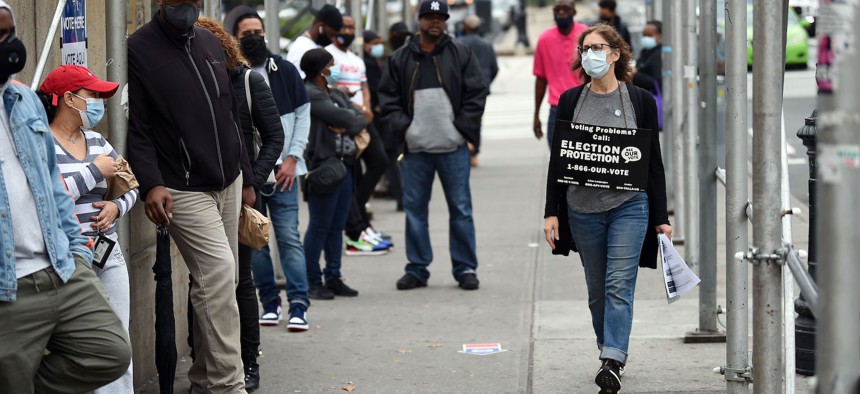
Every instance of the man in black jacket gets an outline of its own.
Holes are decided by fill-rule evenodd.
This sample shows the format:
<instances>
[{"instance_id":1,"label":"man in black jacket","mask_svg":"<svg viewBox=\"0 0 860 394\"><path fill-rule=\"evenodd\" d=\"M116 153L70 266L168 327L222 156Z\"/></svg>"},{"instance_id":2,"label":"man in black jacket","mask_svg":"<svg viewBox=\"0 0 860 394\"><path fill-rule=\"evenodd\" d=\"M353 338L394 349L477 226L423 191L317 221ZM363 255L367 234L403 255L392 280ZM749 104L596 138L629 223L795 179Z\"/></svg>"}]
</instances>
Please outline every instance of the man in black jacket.
<instances>
[{"instance_id":1,"label":"man in black jacket","mask_svg":"<svg viewBox=\"0 0 860 394\"><path fill-rule=\"evenodd\" d=\"M196 358L188 374L193 391L215 393L245 393L240 353L238 311L235 295L239 211L242 203L253 205L255 199L252 172L242 136L236 123L237 111L222 45L210 32L193 26L200 12L201 0L158 0L159 12L128 40L129 74L129 107L128 158L140 184L141 195L145 196L147 217L156 224L167 226L191 273L192 281L190 296L195 311L193 322Z\"/></svg>"},{"instance_id":2,"label":"man in black jacket","mask_svg":"<svg viewBox=\"0 0 860 394\"><path fill-rule=\"evenodd\" d=\"M257 12L247 6L238 6L231 11L226 20L228 30L241 44L243 53L251 63L253 69L265 77L273 93L285 136L283 149L277 159L275 183L266 185L263 190L262 212L269 211L278 246L280 262L287 280L286 291L289 307L288 330L296 332L308 330L309 325L306 312L310 305L306 263L298 228L299 190L297 179L308 172L303 156L307 145L310 126L310 105L307 92L298 71L292 63L277 55L272 54L266 47L264 23ZM261 325L278 325L281 319L281 306L280 289L276 282L269 247L265 246L262 250L253 251L254 280L259 292L259 297L264 310L259 320Z\"/></svg>"},{"instance_id":3,"label":"man in black jacket","mask_svg":"<svg viewBox=\"0 0 860 394\"><path fill-rule=\"evenodd\" d=\"M432 261L428 219L428 208L433 180L437 171L449 206L450 248L453 268L452 272L460 287L467 290L476 290L480 284L475 273L478 265L469 180L470 171L468 141L478 148L480 141L480 125L487 93L487 86L478 62L468 47L445 34L448 6L444 0L425 0L420 4L418 13L420 33L390 56L379 90L379 98L383 116L394 132L405 134L405 154L402 164L404 183L403 207L406 213L406 251L408 262L405 269L406 273L397 283L397 289L404 290L425 286L430 275L427 267Z\"/></svg>"}]
</instances>

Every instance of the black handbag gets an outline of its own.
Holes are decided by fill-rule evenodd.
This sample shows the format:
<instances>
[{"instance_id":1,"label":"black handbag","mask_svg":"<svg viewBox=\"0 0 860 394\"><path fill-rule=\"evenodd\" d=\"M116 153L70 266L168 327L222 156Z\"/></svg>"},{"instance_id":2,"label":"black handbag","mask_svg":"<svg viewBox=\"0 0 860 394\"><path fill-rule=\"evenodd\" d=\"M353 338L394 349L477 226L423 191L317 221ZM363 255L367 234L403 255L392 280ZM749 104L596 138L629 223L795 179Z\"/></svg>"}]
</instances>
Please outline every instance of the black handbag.
<instances>
[{"instance_id":1,"label":"black handbag","mask_svg":"<svg viewBox=\"0 0 860 394\"><path fill-rule=\"evenodd\" d=\"M310 192L321 194L328 194L334 192L345 179L348 174L346 166L340 158L336 157L330 157L322 162L318 167L309 172L306 176L307 184Z\"/></svg>"}]
</instances>

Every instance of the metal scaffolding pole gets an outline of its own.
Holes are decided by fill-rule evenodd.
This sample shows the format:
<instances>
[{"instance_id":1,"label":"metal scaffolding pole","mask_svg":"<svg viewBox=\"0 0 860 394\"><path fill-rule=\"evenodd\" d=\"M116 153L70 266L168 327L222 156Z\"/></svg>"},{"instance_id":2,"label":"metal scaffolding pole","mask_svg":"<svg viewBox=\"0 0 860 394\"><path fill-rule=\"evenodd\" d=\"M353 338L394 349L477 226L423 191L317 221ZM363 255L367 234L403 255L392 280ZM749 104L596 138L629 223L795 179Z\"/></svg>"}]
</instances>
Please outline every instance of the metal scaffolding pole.
<instances>
[{"instance_id":1,"label":"metal scaffolding pole","mask_svg":"<svg viewBox=\"0 0 860 394\"><path fill-rule=\"evenodd\" d=\"M661 133L661 151L666 173L667 204L670 210L674 210L675 206L675 159L673 149L673 142L676 131L673 127L674 122L676 102L673 81L676 70L673 65L673 58L679 54L674 49L680 44L674 40L673 30L677 30L672 23L672 11L668 4L662 4L670 0L661 0L661 17L664 22L662 27L663 69L661 89L663 104L663 129Z\"/></svg>"},{"instance_id":2,"label":"metal scaffolding pole","mask_svg":"<svg viewBox=\"0 0 860 394\"><path fill-rule=\"evenodd\" d=\"M698 129L698 183L693 186L699 188L697 209L699 241L697 245L700 283L699 288L699 319L698 334L709 336L709 342L721 342L725 339L717 329L717 247L717 180L715 176L717 165L716 151L717 147L716 138L717 118L716 53L713 49L713 45L716 41L716 18L717 0L700 0L700 32L699 36L700 60L700 83L699 98L701 103L700 122Z\"/></svg>"},{"instance_id":3,"label":"metal scaffolding pole","mask_svg":"<svg viewBox=\"0 0 860 394\"><path fill-rule=\"evenodd\" d=\"M748 247L748 219L745 212L748 201L747 148L747 0L728 0L726 4L726 78L727 96L726 129L726 295L727 310L726 331L726 377L728 394L744 394L749 392L749 346L748 263L734 259L735 253L746 251Z\"/></svg>"},{"instance_id":4,"label":"metal scaffolding pole","mask_svg":"<svg viewBox=\"0 0 860 394\"><path fill-rule=\"evenodd\" d=\"M204 16L214 19L220 22L221 20L221 0L205 0L203 14L204 12Z\"/></svg>"},{"instance_id":5,"label":"metal scaffolding pole","mask_svg":"<svg viewBox=\"0 0 860 394\"><path fill-rule=\"evenodd\" d=\"M853 47L860 37L860 31L856 28L860 7L855 1L832 5L830 1L822 1L820 12L825 29L819 41L818 100L818 157L819 163L817 239L819 243L817 277L820 288L819 312L816 316L817 327L816 344L816 371L818 375L818 393L848 394L860 392L860 293L860 287L857 283L860 273L857 257L860 252L860 233L857 226L860 208L857 202L857 192L860 188L860 135L857 131L860 126L860 76L856 71L860 56Z\"/></svg>"},{"instance_id":6,"label":"metal scaffolding pole","mask_svg":"<svg viewBox=\"0 0 860 394\"><path fill-rule=\"evenodd\" d=\"M672 140L668 142L672 148L673 163L674 171L671 175L674 180L674 207L673 242L682 243L685 237L686 206L684 196L684 167L684 136L683 129L685 108L684 103L684 95L686 90L684 76L684 29L682 25L684 17L683 7L677 5L668 8L671 14L670 23L664 24L664 26L671 24L670 32L672 45L670 94L673 102L671 124L667 123L672 132Z\"/></svg>"},{"instance_id":7,"label":"metal scaffolding pole","mask_svg":"<svg viewBox=\"0 0 860 394\"><path fill-rule=\"evenodd\" d=\"M683 22L684 48L684 65L683 76L686 84L684 94L685 111L683 132L684 136L684 163L682 172L684 177L684 197L687 216L684 220L685 238L685 260L695 271L699 271L698 250L699 237L698 232L698 215L693 213L698 206L698 160L696 147L697 143L699 104L697 71L698 67L696 0L688 0L683 2L684 15Z\"/></svg>"},{"instance_id":8,"label":"metal scaffolding pole","mask_svg":"<svg viewBox=\"0 0 860 394\"><path fill-rule=\"evenodd\" d=\"M783 369L784 365L783 344L783 260L775 256L782 247L782 215L780 150L785 46L787 0L755 0L754 5L755 30L764 34L754 34L753 93L753 205L756 211L753 220L754 259L753 263L753 367L756 393L783 393Z\"/></svg>"},{"instance_id":9,"label":"metal scaffolding pole","mask_svg":"<svg viewBox=\"0 0 860 394\"><path fill-rule=\"evenodd\" d=\"M362 22L361 6L362 0L347 0L348 2L350 15L354 21L355 27L355 37L359 38L363 37L364 25ZM353 51L363 56L363 51L361 45L362 40L356 40L352 45ZM369 18L373 18L370 15Z\"/></svg>"},{"instance_id":10,"label":"metal scaffolding pole","mask_svg":"<svg viewBox=\"0 0 860 394\"><path fill-rule=\"evenodd\" d=\"M410 0L401 0L402 6L401 14L403 23L406 24L407 28L411 31L413 31L414 27L412 12L412 8Z\"/></svg>"},{"instance_id":11,"label":"metal scaffolding pole","mask_svg":"<svg viewBox=\"0 0 860 394\"><path fill-rule=\"evenodd\" d=\"M108 60L107 73L107 80L119 83L120 91L111 98L106 101L108 125L112 145L119 154L126 155L127 137L127 119L125 109L122 103L122 93L127 84L127 11L127 6L124 2L106 1L105 8L107 18L106 25L106 56ZM130 248L130 231L129 215L120 218L118 232L120 248L127 261L131 261Z\"/></svg>"},{"instance_id":12,"label":"metal scaffolding pole","mask_svg":"<svg viewBox=\"0 0 860 394\"><path fill-rule=\"evenodd\" d=\"M387 16L386 1L382 0L375 0L376 14L376 23L373 27L378 35L380 36L383 41L388 41L388 27Z\"/></svg>"},{"instance_id":13,"label":"metal scaffolding pole","mask_svg":"<svg viewBox=\"0 0 860 394\"><path fill-rule=\"evenodd\" d=\"M267 46L270 51L277 54L281 52L280 45L280 19L279 21L280 6L278 0L265 0L264 4L265 12L266 10L265 26L267 41Z\"/></svg>"}]
</instances>

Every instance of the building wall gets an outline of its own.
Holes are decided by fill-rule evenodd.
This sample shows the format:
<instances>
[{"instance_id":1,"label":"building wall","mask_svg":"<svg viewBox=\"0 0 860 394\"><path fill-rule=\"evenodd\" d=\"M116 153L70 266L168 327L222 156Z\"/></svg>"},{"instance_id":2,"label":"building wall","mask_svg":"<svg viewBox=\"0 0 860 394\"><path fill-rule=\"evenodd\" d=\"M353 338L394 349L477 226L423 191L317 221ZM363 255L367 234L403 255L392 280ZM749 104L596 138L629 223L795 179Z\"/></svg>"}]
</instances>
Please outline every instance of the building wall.
<instances>
[{"instance_id":1,"label":"building wall","mask_svg":"<svg viewBox=\"0 0 860 394\"><path fill-rule=\"evenodd\" d=\"M130 215L130 243L126 257L130 277L131 299L131 316L130 333L133 347L135 386L140 386L156 376L154 357L155 352L154 311L154 283L152 270L155 254L155 227L144 215L142 202L139 202ZM26 46L28 55L26 67L16 78L30 86L32 82L36 67L57 6L57 0L7 0L16 15L17 33ZM86 0L88 46L87 47L88 66L99 78L106 78L106 23L105 0ZM188 272L174 246L173 249L174 300L177 336L177 348L180 355L189 354L186 341L187 317ZM129 34L148 21L152 11L152 0L125 0L129 8L128 18ZM41 77L60 65L60 27L52 38L47 62ZM111 130L107 130L106 121L96 129L111 139ZM113 99L119 100L119 93Z\"/></svg>"}]
</instances>

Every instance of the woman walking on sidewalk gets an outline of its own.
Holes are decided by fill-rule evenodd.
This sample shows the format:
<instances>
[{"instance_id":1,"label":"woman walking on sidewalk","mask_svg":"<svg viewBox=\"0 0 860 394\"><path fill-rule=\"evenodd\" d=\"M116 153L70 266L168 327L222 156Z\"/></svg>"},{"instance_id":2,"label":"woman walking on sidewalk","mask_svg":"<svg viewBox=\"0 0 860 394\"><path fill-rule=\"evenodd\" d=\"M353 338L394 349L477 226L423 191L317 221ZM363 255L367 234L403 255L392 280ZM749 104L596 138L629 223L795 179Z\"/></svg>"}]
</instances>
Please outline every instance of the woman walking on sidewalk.
<instances>
[{"instance_id":1,"label":"woman walking on sidewalk","mask_svg":"<svg viewBox=\"0 0 860 394\"><path fill-rule=\"evenodd\" d=\"M599 25L582 32L577 49L580 55L573 64L573 70L579 69L587 84L567 90L560 98L557 118L569 122L606 127L650 130L650 160L640 165L647 166L648 181L646 192L622 191L567 185L556 182L559 163L556 155L551 155L547 185L545 212L545 236L554 253L567 255L570 250L578 251L585 271L590 311L602 363L594 380L603 393L615 393L621 389L620 378L627 360L629 340L633 317L633 299L639 266L656 268L657 234L662 233L671 238L672 229L669 224L666 203L665 177L658 137L657 109L653 97L646 91L631 84L630 48L613 27Z\"/></svg>"}]
</instances>

